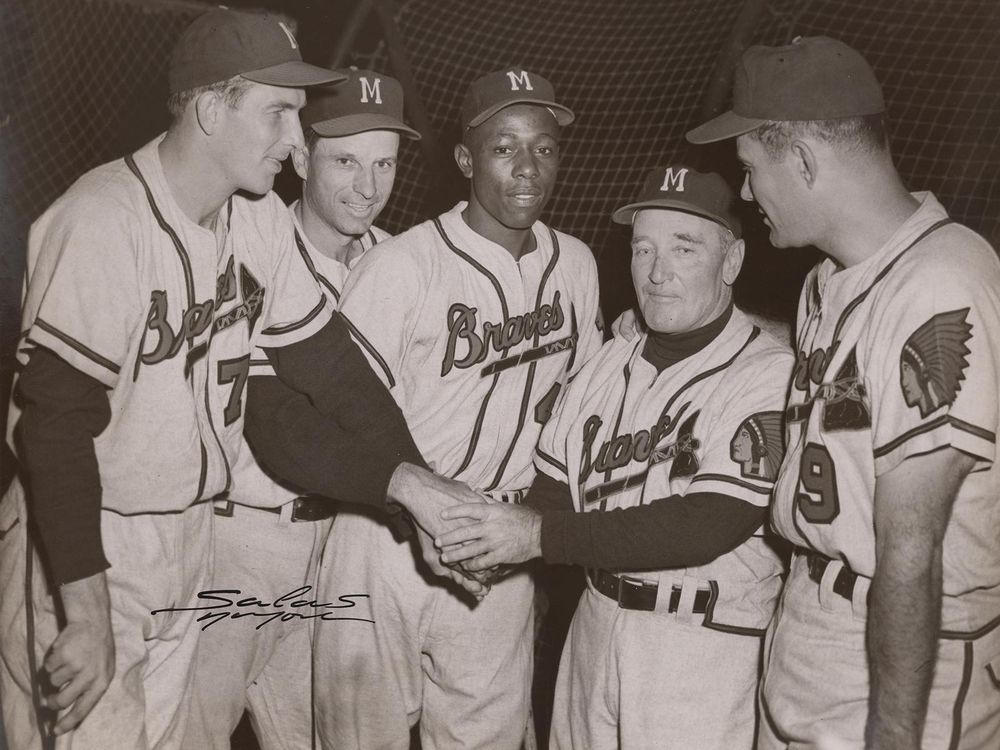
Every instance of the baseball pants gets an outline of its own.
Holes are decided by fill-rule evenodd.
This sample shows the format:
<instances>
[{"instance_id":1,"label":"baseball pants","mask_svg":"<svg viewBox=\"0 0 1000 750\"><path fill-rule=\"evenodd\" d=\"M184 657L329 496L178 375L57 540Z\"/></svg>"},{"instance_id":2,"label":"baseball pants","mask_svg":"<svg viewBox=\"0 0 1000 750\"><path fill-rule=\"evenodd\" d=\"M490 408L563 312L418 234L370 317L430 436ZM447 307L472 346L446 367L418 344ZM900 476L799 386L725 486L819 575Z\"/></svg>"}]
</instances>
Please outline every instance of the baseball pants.
<instances>
[{"instance_id":1,"label":"baseball pants","mask_svg":"<svg viewBox=\"0 0 1000 750\"><path fill-rule=\"evenodd\" d=\"M756 719L755 698L759 674L761 637L718 632L701 626L704 615L682 610L675 613L626 610L588 585L577 607L561 659L554 702L550 747L554 750L585 750L665 748L712 750L750 750L753 746Z\"/></svg>"},{"instance_id":2,"label":"baseball pants","mask_svg":"<svg viewBox=\"0 0 1000 750\"><path fill-rule=\"evenodd\" d=\"M201 634L193 687L192 712L184 747L202 750L230 750L230 737L247 709L251 723L262 750L308 750L312 748L312 688L311 639L314 620L291 617L296 613L309 614L307 609L287 606L228 608L229 612L289 612L291 619L246 616L239 619L222 619L208 626ZM233 503L214 519L215 565L212 589L239 590L230 597L236 601L251 596L268 605L288 593L313 585L319 557L332 521L291 521L292 503L286 503L279 514ZM291 600L316 600L313 587ZM319 627L331 627L337 623L320 623Z\"/></svg>"},{"instance_id":3,"label":"baseball pants","mask_svg":"<svg viewBox=\"0 0 1000 750\"><path fill-rule=\"evenodd\" d=\"M533 644L533 583L529 573L522 570L493 585L490 594L478 604L451 584L433 576L424 564L416 541L398 542L387 527L364 511L339 513L325 549L319 577L320 594L326 601L350 593L368 593L371 623L345 622L332 627L317 627L314 638L317 730L322 747L331 750L407 750L411 727L418 723L423 750L455 749L517 750L524 739L529 713Z\"/></svg>"},{"instance_id":4,"label":"baseball pants","mask_svg":"<svg viewBox=\"0 0 1000 750\"><path fill-rule=\"evenodd\" d=\"M41 561L27 537L25 500L16 481L0 506L0 580L6 582L0 610L1 665L0 682L5 729L10 747L22 750L41 748L63 750L180 750L189 712L193 666L199 635L195 612L151 613L157 609L188 606L211 579L212 505L204 502L180 512L126 515L104 509L101 515L101 529L105 554L112 566L106 571L111 603L111 621L115 646L115 673L106 692L77 729L52 740L53 714L36 706L38 683L33 684L29 647L34 653L34 667L39 670L49 647L58 635L55 607L42 571Z\"/></svg>"},{"instance_id":5,"label":"baseball pants","mask_svg":"<svg viewBox=\"0 0 1000 750\"><path fill-rule=\"evenodd\" d=\"M868 711L869 682L865 638L868 579L858 577L851 601L832 591L841 563L835 561L828 565L819 584L810 579L805 555L796 556L765 646L765 666L761 692L762 714L759 736L759 749L790 748L815 748L819 750L856 750L864 747L864 732ZM1000 740L1000 620L996 618L991 628L966 639L941 639L923 737L922 750L995 750Z\"/></svg>"}]
</instances>

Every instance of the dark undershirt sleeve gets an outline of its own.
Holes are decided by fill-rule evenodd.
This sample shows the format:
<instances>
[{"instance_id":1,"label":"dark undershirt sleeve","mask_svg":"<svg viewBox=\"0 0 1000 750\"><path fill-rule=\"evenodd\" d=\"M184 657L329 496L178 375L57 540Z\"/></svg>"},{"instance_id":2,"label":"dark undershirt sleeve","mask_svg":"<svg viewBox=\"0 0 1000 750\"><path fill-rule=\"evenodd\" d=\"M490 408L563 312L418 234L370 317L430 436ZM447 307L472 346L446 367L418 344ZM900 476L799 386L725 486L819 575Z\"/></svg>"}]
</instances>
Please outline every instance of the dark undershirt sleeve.
<instances>
[{"instance_id":1,"label":"dark undershirt sleeve","mask_svg":"<svg viewBox=\"0 0 1000 750\"><path fill-rule=\"evenodd\" d=\"M43 557L48 564L53 584L58 585L86 578L106 570L110 566L104 554L101 533L102 490L94 440L109 425L111 413L107 390L103 384L73 367L47 349L36 349L18 379L17 396L23 408L15 433L22 480L27 490L30 514L38 532Z\"/></svg>"},{"instance_id":2,"label":"dark undershirt sleeve","mask_svg":"<svg viewBox=\"0 0 1000 750\"><path fill-rule=\"evenodd\" d=\"M677 567L694 567L708 563L746 541L765 522L767 509L729 496L713 493L693 493L685 496L672 496L655 500L647 505L607 511L578 512L547 510L543 512L541 538L542 555L547 563L572 564L615 571L656 570Z\"/></svg>"},{"instance_id":3,"label":"dark undershirt sleeve","mask_svg":"<svg viewBox=\"0 0 1000 750\"><path fill-rule=\"evenodd\" d=\"M397 506L386 504L386 492L393 473L400 463L408 462L427 468L413 440L400 410L352 340L340 315L336 313L327 326L305 341L275 349L266 350L278 377L257 376L249 378L245 432L259 462L274 474L305 491L337 499L398 510Z\"/></svg>"},{"instance_id":4,"label":"dark undershirt sleeve","mask_svg":"<svg viewBox=\"0 0 1000 750\"><path fill-rule=\"evenodd\" d=\"M538 472L524 500L524 504L541 512L552 511L573 511L573 502L571 492L567 484L552 478L542 472Z\"/></svg>"}]
</instances>

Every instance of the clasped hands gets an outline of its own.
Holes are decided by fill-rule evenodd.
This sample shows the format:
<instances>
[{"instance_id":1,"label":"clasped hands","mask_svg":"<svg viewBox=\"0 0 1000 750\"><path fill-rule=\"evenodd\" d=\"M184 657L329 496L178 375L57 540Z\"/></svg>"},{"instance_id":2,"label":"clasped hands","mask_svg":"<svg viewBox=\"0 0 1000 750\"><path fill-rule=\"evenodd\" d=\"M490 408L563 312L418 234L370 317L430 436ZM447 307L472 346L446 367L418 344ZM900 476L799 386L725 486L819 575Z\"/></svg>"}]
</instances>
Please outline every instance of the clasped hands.
<instances>
[{"instance_id":1,"label":"clasped hands","mask_svg":"<svg viewBox=\"0 0 1000 750\"><path fill-rule=\"evenodd\" d=\"M540 554L540 517L536 512L521 506L491 501L460 482L438 476L412 464L405 463L398 466L389 484L389 498L406 509L415 523L422 556L433 573L451 580L479 600L488 594L491 583L504 573L502 565L522 562Z\"/></svg>"}]
</instances>

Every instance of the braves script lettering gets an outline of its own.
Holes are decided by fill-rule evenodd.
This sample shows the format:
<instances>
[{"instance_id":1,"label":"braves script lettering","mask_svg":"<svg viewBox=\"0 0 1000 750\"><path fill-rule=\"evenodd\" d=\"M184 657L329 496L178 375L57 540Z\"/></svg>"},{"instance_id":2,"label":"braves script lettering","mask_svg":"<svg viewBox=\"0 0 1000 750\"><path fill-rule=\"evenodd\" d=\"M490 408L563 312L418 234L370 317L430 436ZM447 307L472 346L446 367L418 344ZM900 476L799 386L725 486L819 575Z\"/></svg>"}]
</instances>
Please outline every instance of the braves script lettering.
<instances>
[{"instance_id":1,"label":"braves script lettering","mask_svg":"<svg viewBox=\"0 0 1000 750\"><path fill-rule=\"evenodd\" d=\"M448 313L448 324L449 334L447 347L443 361L441 375L445 377L452 368L465 369L486 361L489 351L502 352L536 335L542 337L561 329L566 319L560 301L560 292L556 291L550 304L543 304L537 310L506 319L502 323L482 322L482 333L478 332L478 309L459 303L453 304ZM459 341L466 342L467 352L460 358L455 358Z\"/></svg>"},{"instance_id":2,"label":"braves script lettering","mask_svg":"<svg viewBox=\"0 0 1000 750\"><path fill-rule=\"evenodd\" d=\"M602 473L625 466L633 461L646 462L655 454L657 462L675 457L679 452L697 447L689 439L683 446L679 443L664 450L657 450L656 446L676 429L683 415L691 404L687 402L674 417L663 413L651 428L616 436L610 440L603 442L597 452L596 460L591 459L594 444L603 422L599 416L593 415L586 420L583 429L583 447L586 458L581 467L580 481L584 481L595 471Z\"/></svg>"}]
</instances>

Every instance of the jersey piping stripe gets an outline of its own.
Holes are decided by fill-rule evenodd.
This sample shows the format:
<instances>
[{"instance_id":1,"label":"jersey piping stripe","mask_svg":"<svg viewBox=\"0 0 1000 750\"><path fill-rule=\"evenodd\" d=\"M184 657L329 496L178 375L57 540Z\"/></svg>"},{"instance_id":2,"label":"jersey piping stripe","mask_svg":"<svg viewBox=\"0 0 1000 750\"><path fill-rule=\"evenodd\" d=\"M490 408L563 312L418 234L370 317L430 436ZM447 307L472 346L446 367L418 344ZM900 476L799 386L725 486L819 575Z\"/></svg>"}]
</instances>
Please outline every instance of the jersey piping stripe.
<instances>
[{"instance_id":1,"label":"jersey piping stripe","mask_svg":"<svg viewBox=\"0 0 1000 750\"><path fill-rule=\"evenodd\" d=\"M517 426L492 482L485 490L490 491L496 488L500 483L524 426L530 400L537 363L532 361L529 368L525 383L519 414ZM558 261L560 254L558 241L553 231L549 229L552 246L552 256L540 279L536 296L535 313L539 317L546 284ZM536 325L533 342L536 349L539 343L540 334Z\"/></svg>"},{"instance_id":2,"label":"jersey piping stripe","mask_svg":"<svg viewBox=\"0 0 1000 750\"><path fill-rule=\"evenodd\" d=\"M134 155L129 155L125 157L125 164L140 182L146 195L149 206L160 228L171 240L179 256L184 272L188 301L187 307L191 308L196 304L193 275L188 254L178 235L165 219L160 210L149 186L134 160Z\"/></svg>"},{"instance_id":3,"label":"jersey piping stripe","mask_svg":"<svg viewBox=\"0 0 1000 750\"><path fill-rule=\"evenodd\" d=\"M965 642L963 650L963 668L961 682L956 697L952 715L952 731L948 750L959 750L962 731L962 711L972 677L973 646L972 642Z\"/></svg>"},{"instance_id":4,"label":"jersey piping stripe","mask_svg":"<svg viewBox=\"0 0 1000 750\"><path fill-rule=\"evenodd\" d=\"M80 342L52 326L40 318L36 318L35 324L42 330L57 338L71 348L84 356L88 359L110 371L117 375L120 373L120 366L108 359L100 355Z\"/></svg>"},{"instance_id":5,"label":"jersey piping stripe","mask_svg":"<svg viewBox=\"0 0 1000 750\"><path fill-rule=\"evenodd\" d=\"M995 442L996 437L994 433L963 421L949 415L942 415L937 418L925 424L917 426L891 441L885 445L874 450L874 457L880 458L890 453L915 436L932 431L948 423L956 429L973 435L988 442Z\"/></svg>"},{"instance_id":6,"label":"jersey piping stripe","mask_svg":"<svg viewBox=\"0 0 1000 750\"><path fill-rule=\"evenodd\" d=\"M944 640L964 640L973 641L981 638L993 630L1000 626L1000 615L976 630L967 632L947 630L940 631L939 637Z\"/></svg>"},{"instance_id":7,"label":"jersey piping stripe","mask_svg":"<svg viewBox=\"0 0 1000 750\"><path fill-rule=\"evenodd\" d=\"M751 636L761 638L766 634L766 629L758 629L741 626L726 625L721 623L714 622L714 609L718 600L719 594L719 589L718 582L714 580L709 580L710 598L702 624L706 628L725 633L738 635Z\"/></svg>"},{"instance_id":8,"label":"jersey piping stripe","mask_svg":"<svg viewBox=\"0 0 1000 750\"><path fill-rule=\"evenodd\" d=\"M467 468L474 454L481 431L489 401L497 385L499 378L499 374L495 374L490 388L483 400L475 422L469 446L461 464L457 470L452 474L452 478L457 478L458 475Z\"/></svg>"},{"instance_id":9,"label":"jersey piping stripe","mask_svg":"<svg viewBox=\"0 0 1000 750\"><path fill-rule=\"evenodd\" d=\"M498 295L501 306L503 317L505 321L510 317L508 307L502 287L497 279L490 271L464 251L457 247L452 241L446 233L438 217L434 218L433 223L442 238L451 251L467 262L490 281ZM504 349L504 357L509 350L509 346Z\"/></svg>"},{"instance_id":10,"label":"jersey piping stripe","mask_svg":"<svg viewBox=\"0 0 1000 750\"><path fill-rule=\"evenodd\" d=\"M692 378L677 390L664 407L661 413L661 417L667 413L675 401L687 390L702 380L706 379L730 367L748 346L759 336L761 329L754 325L748 338L732 356L731 358L715 367L698 374Z\"/></svg>"},{"instance_id":11,"label":"jersey piping stripe","mask_svg":"<svg viewBox=\"0 0 1000 750\"><path fill-rule=\"evenodd\" d=\"M867 297L901 259L919 243L929 235L938 229L954 222L948 217L937 222L924 231L907 246L878 273L869 286L847 305L841 314L835 327L832 339L835 346L840 339L840 333L850 315Z\"/></svg>"},{"instance_id":12,"label":"jersey piping stripe","mask_svg":"<svg viewBox=\"0 0 1000 750\"><path fill-rule=\"evenodd\" d=\"M316 306L303 318L296 322L280 326L273 326L266 329L261 333L264 335L278 335L298 330L306 326L320 314L324 308L327 302L325 295L320 294L320 299Z\"/></svg>"},{"instance_id":13,"label":"jersey piping stripe","mask_svg":"<svg viewBox=\"0 0 1000 750\"><path fill-rule=\"evenodd\" d=\"M294 238L300 254L313 277L333 295L335 301L339 304L340 298L340 293L326 277L318 271L303 241L297 228L294 229Z\"/></svg>"},{"instance_id":14,"label":"jersey piping stripe","mask_svg":"<svg viewBox=\"0 0 1000 750\"><path fill-rule=\"evenodd\" d=\"M742 481L724 474L706 473L696 475L692 480L690 484L694 484L700 481L717 481L735 485L761 495L769 495L773 488L767 488Z\"/></svg>"},{"instance_id":15,"label":"jersey piping stripe","mask_svg":"<svg viewBox=\"0 0 1000 750\"><path fill-rule=\"evenodd\" d=\"M376 362L382 370L384 374L389 388L395 387L396 382L387 363L377 350L346 316L340 313L351 334Z\"/></svg>"},{"instance_id":16,"label":"jersey piping stripe","mask_svg":"<svg viewBox=\"0 0 1000 750\"><path fill-rule=\"evenodd\" d=\"M544 451L537 447L536 448L536 455L544 461L560 471L561 472L568 477L568 467Z\"/></svg>"}]
</instances>

